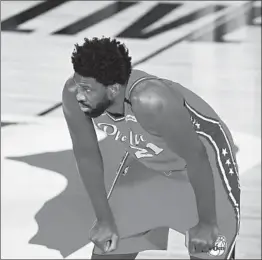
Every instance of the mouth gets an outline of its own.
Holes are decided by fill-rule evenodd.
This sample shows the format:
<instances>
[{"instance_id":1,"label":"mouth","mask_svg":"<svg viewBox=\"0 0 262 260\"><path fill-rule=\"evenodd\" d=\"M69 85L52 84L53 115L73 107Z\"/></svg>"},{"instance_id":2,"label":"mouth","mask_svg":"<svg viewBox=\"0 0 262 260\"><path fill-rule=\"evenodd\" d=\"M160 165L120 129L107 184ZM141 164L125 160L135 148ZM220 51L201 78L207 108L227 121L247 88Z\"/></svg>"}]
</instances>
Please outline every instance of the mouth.
<instances>
[{"instance_id":1,"label":"mouth","mask_svg":"<svg viewBox=\"0 0 262 260\"><path fill-rule=\"evenodd\" d=\"M79 103L81 110L86 111L92 110L91 109L91 107L90 106L80 102Z\"/></svg>"}]
</instances>

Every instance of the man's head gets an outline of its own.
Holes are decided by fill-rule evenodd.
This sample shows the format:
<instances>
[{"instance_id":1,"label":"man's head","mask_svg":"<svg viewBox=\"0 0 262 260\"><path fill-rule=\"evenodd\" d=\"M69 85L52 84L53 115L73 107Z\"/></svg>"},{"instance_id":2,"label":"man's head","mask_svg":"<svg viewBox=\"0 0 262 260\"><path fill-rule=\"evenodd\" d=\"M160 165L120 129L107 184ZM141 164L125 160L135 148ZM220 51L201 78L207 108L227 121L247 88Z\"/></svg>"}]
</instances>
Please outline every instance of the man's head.
<instances>
[{"instance_id":1,"label":"man's head","mask_svg":"<svg viewBox=\"0 0 262 260\"><path fill-rule=\"evenodd\" d=\"M125 46L115 39L105 38L98 39L98 38L89 39L85 38L82 46L75 44L75 49L71 57L75 73L74 80L77 86L77 99L79 102L81 109L87 114L92 117L100 116L108 107L114 103L115 98L119 95L120 91L128 82L131 72L131 58L127 49Z\"/></svg>"}]
</instances>

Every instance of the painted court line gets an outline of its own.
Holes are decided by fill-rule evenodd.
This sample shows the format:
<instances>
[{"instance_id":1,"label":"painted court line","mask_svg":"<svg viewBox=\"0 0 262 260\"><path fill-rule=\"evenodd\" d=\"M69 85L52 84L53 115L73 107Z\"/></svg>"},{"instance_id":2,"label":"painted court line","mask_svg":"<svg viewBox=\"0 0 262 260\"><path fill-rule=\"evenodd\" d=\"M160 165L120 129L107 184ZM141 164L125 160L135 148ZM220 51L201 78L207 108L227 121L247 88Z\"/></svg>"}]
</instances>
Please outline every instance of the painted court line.
<instances>
[{"instance_id":1,"label":"painted court line","mask_svg":"<svg viewBox=\"0 0 262 260\"><path fill-rule=\"evenodd\" d=\"M240 15L242 15L252 8L253 1L236 1L236 4L222 10L210 17L204 18L201 23L196 23L188 28L182 31L177 37L167 44L143 58L136 61L132 64L134 68L135 67L151 59L165 51L178 44L186 40L191 39L195 39L209 32L211 32L215 29L231 20L233 20ZM40 116L44 116L60 107L63 103L59 102L41 112L36 115Z\"/></svg>"}]
</instances>

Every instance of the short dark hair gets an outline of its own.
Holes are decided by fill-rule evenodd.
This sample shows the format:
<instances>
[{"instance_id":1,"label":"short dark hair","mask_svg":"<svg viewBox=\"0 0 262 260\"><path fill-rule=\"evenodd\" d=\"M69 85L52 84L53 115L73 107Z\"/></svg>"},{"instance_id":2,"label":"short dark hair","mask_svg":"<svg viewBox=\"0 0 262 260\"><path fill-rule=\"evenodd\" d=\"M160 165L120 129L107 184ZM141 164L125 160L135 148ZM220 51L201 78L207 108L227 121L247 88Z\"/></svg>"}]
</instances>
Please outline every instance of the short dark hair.
<instances>
[{"instance_id":1,"label":"short dark hair","mask_svg":"<svg viewBox=\"0 0 262 260\"><path fill-rule=\"evenodd\" d=\"M103 37L99 39L95 37L91 39L85 38L82 46L75 44L75 49L72 54L71 58L73 65L74 71L80 75L84 77L91 77L95 79L102 84L106 86L112 85L116 83L124 85L128 82L131 72L131 57L129 56L129 52L125 45L114 39Z\"/></svg>"}]
</instances>

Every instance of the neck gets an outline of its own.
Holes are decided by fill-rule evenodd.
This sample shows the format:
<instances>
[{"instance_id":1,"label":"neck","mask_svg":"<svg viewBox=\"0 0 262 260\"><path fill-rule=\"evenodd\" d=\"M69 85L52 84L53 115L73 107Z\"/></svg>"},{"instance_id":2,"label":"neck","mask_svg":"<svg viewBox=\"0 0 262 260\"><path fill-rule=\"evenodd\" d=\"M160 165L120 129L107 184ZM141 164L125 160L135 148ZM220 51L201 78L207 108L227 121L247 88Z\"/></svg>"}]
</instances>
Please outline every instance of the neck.
<instances>
[{"instance_id":1,"label":"neck","mask_svg":"<svg viewBox=\"0 0 262 260\"><path fill-rule=\"evenodd\" d=\"M107 110L107 112L114 114L121 114L123 115L125 111L124 106L125 92L126 88L124 87L123 86L120 90L120 92L116 98L115 98L113 103Z\"/></svg>"}]
</instances>

